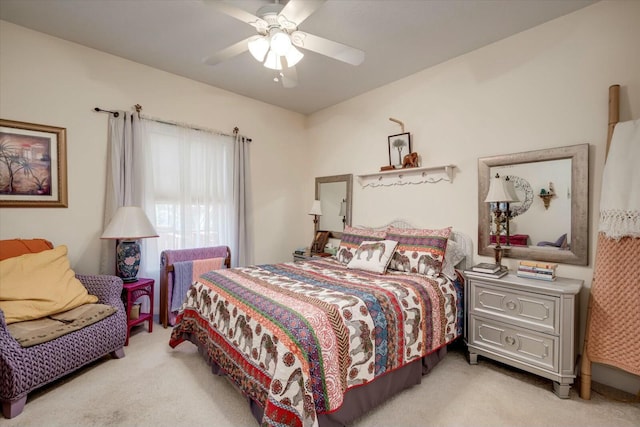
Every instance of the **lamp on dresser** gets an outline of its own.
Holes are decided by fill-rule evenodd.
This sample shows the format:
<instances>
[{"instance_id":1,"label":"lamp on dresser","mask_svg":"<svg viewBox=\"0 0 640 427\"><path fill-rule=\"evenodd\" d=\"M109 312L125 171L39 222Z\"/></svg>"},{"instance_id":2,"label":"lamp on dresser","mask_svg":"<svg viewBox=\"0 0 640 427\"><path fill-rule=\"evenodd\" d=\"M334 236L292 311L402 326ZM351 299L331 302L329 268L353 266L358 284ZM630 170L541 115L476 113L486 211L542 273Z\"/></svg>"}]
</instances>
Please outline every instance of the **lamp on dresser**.
<instances>
[{"instance_id":1,"label":"lamp on dresser","mask_svg":"<svg viewBox=\"0 0 640 427\"><path fill-rule=\"evenodd\" d=\"M494 222L496 226L495 234L496 238L496 243L494 247L494 258L496 264L501 265L501 261L503 253L503 249L501 245L501 232L502 224L504 221L506 231L505 242L509 247L509 222L510 216L509 203L519 201L512 182L507 178L503 180L497 172L495 177L491 179L487 196L484 201L488 203L495 203L495 208L493 211L494 217ZM501 203L505 203L505 209L501 210Z\"/></svg>"},{"instance_id":2,"label":"lamp on dresser","mask_svg":"<svg viewBox=\"0 0 640 427\"><path fill-rule=\"evenodd\" d=\"M321 216L322 215L321 204L320 200L314 200L312 204L311 208L309 212L309 215L313 215L314 217L313 221L315 226L316 226L316 228L319 221L319 216Z\"/></svg>"},{"instance_id":3,"label":"lamp on dresser","mask_svg":"<svg viewBox=\"0 0 640 427\"><path fill-rule=\"evenodd\" d=\"M101 239L111 239L119 241L116 247L116 274L126 283L136 282L138 273L141 255L140 246L138 240L144 238L159 237L156 231L146 215L142 208L135 206L124 206L119 208L102 234Z\"/></svg>"}]
</instances>

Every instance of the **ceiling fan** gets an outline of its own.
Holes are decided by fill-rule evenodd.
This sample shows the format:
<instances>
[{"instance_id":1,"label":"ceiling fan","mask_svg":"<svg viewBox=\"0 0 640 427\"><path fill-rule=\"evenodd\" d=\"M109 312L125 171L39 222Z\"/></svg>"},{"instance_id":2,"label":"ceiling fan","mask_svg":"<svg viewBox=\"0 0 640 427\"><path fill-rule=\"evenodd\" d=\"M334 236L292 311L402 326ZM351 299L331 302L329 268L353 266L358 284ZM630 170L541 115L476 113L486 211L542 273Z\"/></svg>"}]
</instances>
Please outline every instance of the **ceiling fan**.
<instances>
[{"instance_id":1,"label":"ceiling fan","mask_svg":"<svg viewBox=\"0 0 640 427\"><path fill-rule=\"evenodd\" d=\"M297 74L294 66L305 56L298 48L315 52L346 63L356 66L362 63L365 55L363 51L334 41L298 30L298 26L322 5L327 0L290 0L284 5L277 0L260 8L255 15L221 0L204 0L207 4L216 7L219 11L254 27L258 34L231 45L204 59L205 64L215 65L248 50L254 58L270 69L276 70L277 74L274 81L281 81L285 88L291 88L297 86Z\"/></svg>"}]
</instances>

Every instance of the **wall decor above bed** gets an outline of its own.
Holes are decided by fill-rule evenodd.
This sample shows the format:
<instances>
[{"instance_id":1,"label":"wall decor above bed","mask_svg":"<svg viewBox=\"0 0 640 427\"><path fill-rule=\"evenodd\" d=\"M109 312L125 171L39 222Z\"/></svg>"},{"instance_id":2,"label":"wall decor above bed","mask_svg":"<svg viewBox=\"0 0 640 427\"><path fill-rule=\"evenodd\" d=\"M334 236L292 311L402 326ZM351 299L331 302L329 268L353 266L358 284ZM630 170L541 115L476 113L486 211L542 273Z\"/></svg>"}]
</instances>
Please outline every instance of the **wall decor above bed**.
<instances>
[{"instance_id":1,"label":"wall decor above bed","mask_svg":"<svg viewBox=\"0 0 640 427\"><path fill-rule=\"evenodd\" d=\"M370 187L390 186L399 185L430 183L435 183L443 181L453 182L455 165L450 164L442 166L420 167L397 169L367 174L357 175L359 182L363 188Z\"/></svg>"}]
</instances>

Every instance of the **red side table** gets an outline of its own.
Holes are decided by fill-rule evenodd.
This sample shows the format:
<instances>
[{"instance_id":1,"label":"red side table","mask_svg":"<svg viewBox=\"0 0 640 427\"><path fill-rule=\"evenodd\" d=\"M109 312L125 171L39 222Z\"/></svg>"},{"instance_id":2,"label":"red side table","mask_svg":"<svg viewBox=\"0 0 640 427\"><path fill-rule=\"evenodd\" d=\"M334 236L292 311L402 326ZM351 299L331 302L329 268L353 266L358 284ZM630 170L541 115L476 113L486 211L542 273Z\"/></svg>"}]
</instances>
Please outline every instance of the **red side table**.
<instances>
[{"instance_id":1,"label":"red side table","mask_svg":"<svg viewBox=\"0 0 640 427\"><path fill-rule=\"evenodd\" d=\"M137 281L123 284L123 300L125 291L126 293L127 327L127 337L125 342L125 346L128 345L130 331L132 327L148 320L148 332L152 333L153 319L154 293L154 280L146 278L138 278ZM149 311L144 313L142 311L136 319L131 319L131 311L134 303L139 299L145 296L149 298Z\"/></svg>"}]
</instances>

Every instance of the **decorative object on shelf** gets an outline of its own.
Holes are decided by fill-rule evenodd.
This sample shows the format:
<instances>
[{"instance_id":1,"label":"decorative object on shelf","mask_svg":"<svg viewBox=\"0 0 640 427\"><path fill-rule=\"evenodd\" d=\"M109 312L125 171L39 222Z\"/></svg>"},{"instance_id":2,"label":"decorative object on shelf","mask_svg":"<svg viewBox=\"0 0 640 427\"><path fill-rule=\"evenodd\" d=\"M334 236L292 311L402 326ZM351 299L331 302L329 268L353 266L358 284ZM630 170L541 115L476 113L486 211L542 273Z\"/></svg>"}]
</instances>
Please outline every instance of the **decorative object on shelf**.
<instances>
[{"instance_id":1,"label":"decorative object on shelf","mask_svg":"<svg viewBox=\"0 0 640 427\"><path fill-rule=\"evenodd\" d=\"M453 172L456 165L446 165L444 166L405 168L360 175L357 176L362 187L373 187L427 183L435 183L443 180L453 182Z\"/></svg>"},{"instance_id":2,"label":"decorative object on shelf","mask_svg":"<svg viewBox=\"0 0 640 427\"><path fill-rule=\"evenodd\" d=\"M324 253L324 249L328 241L330 231L317 231L311 246L310 253L313 254Z\"/></svg>"},{"instance_id":3,"label":"decorative object on shelf","mask_svg":"<svg viewBox=\"0 0 640 427\"><path fill-rule=\"evenodd\" d=\"M144 238L159 237L142 208L135 206L123 206L118 209L107 227L102 234L101 239L111 239L118 240L116 251L116 274L126 283L131 283L136 281L140 262L140 245L138 240Z\"/></svg>"},{"instance_id":4,"label":"decorative object on shelf","mask_svg":"<svg viewBox=\"0 0 640 427\"><path fill-rule=\"evenodd\" d=\"M340 209L339 214L338 216L342 217L343 226L343 230L346 224L346 199L343 199L340 205Z\"/></svg>"},{"instance_id":5,"label":"decorative object on shelf","mask_svg":"<svg viewBox=\"0 0 640 427\"><path fill-rule=\"evenodd\" d=\"M387 165L385 166L381 166L380 169L381 172L394 170L395 168L395 166L391 165Z\"/></svg>"},{"instance_id":6,"label":"decorative object on shelf","mask_svg":"<svg viewBox=\"0 0 640 427\"><path fill-rule=\"evenodd\" d=\"M499 237L501 234L502 223L505 223L507 233L506 238L507 247L509 244L509 208L508 204L511 202L519 201L510 181L502 179L497 173L490 183L488 193L484 201L488 203L495 203L494 215L495 217L494 222L496 226L495 235ZM494 258L496 264L501 265L501 261L503 253L503 249L500 243L501 238L497 238L494 248ZM506 208L503 212L501 208L501 203L506 203Z\"/></svg>"},{"instance_id":7,"label":"decorative object on shelf","mask_svg":"<svg viewBox=\"0 0 640 427\"><path fill-rule=\"evenodd\" d=\"M402 164L402 168L411 168L418 167L419 165L419 156L417 152L413 152L406 155L405 154Z\"/></svg>"},{"instance_id":8,"label":"decorative object on shelf","mask_svg":"<svg viewBox=\"0 0 640 427\"><path fill-rule=\"evenodd\" d=\"M406 155L412 152L411 144L411 140L410 133L402 133L400 134L392 135L388 137L389 160L389 164L393 165L397 168L403 168L403 160Z\"/></svg>"},{"instance_id":9,"label":"decorative object on shelf","mask_svg":"<svg viewBox=\"0 0 640 427\"><path fill-rule=\"evenodd\" d=\"M539 196L543 201L545 209L546 211L549 207L551 199L555 196L555 192L554 187L552 181L551 183L550 181L548 190L544 188L543 187L540 191Z\"/></svg>"},{"instance_id":10,"label":"decorative object on shelf","mask_svg":"<svg viewBox=\"0 0 640 427\"><path fill-rule=\"evenodd\" d=\"M0 119L0 162L5 166L0 169L0 181L4 183L0 191L0 207L67 207L66 127L64 128Z\"/></svg>"}]
</instances>

